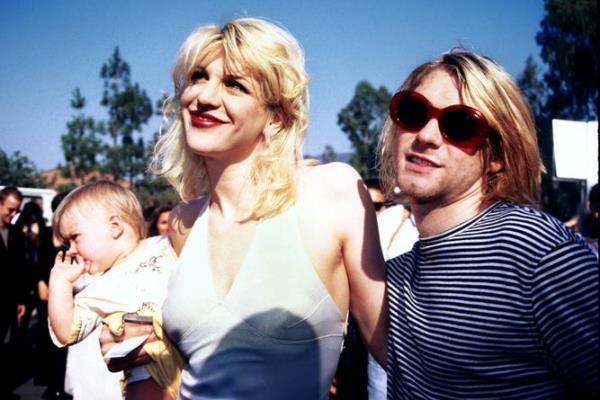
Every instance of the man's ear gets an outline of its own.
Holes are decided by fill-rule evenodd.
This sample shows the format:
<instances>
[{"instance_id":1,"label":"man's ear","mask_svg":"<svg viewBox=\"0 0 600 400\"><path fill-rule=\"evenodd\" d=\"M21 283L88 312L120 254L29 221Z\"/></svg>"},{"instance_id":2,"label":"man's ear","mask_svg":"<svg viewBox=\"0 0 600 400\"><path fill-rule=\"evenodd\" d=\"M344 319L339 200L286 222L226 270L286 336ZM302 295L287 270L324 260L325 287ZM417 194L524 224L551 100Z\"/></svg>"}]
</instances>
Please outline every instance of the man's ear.
<instances>
[{"instance_id":1,"label":"man's ear","mask_svg":"<svg viewBox=\"0 0 600 400\"><path fill-rule=\"evenodd\" d=\"M124 222L120 216L116 215L112 215L109 219L110 228L110 232L113 239L117 239L123 234L124 230Z\"/></svg>"}]
</instances>

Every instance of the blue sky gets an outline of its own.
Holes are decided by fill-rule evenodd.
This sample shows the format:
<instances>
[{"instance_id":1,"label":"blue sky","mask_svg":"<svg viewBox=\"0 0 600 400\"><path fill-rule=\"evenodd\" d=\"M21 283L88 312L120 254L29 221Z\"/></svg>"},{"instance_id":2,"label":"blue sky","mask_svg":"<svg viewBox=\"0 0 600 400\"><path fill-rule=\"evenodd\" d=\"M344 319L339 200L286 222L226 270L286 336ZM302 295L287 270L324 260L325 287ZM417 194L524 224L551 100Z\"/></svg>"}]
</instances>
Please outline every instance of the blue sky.
<instances>
[{"instance_id":1,"label":"blue sky","mask_svg":"<svg viewBox=\"0 0 600 400\"><path fill-rule=\"evenodd\" d=\"M69 104L72 92L78 86L87 100L86 113L101 120L107 114L99 104L103 85L99 75L100 68L118 44L123 57L131 66L133 82L138 82L154 102L163 93L171 93L170 70L180 43L197 26L208 22L221 24L232 18L247 16L260 16L282 24L299 40L306 52L307 68L311 76L311 119L305 153L315 155L321 153L328 143L339 153L351 150L350 143L337 125L337 113L350 101L359 80L367 80L376 86L384 85L393 92L415 66L459 45L494 58L515 78L522 70L529 54L539 60L540 49L534 40L544 14L543 0L430 0L342 1L312 0L287 2L280 0L180 0L175 2L152 0L78 0L53 1L47 0L0 0L0 119L0 149L10 154L17 150L29 157L41 169L51 168L64 161L60 147L60 135L66 132L66 123L73 114ZM147 135L159 128L160 118L154 118L145 130Z\"/></svg>"}]
</instances>

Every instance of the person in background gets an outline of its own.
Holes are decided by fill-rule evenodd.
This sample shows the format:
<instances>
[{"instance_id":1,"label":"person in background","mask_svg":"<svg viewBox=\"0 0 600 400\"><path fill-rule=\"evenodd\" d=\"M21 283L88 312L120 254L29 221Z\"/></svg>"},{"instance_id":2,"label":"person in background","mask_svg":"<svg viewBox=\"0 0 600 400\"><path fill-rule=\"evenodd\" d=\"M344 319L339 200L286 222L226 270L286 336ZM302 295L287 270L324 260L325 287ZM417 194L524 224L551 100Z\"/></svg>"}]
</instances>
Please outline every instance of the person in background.
<instances>
[{"instance_id":1,"label":"person in background","mask_svg":"<svg viewBox=\"0 0 600 400\"><path fill-rule=\"evenodd\" d=\"M172 184L184 200L172 212L171 239L180 259L171 280L163 314L166 330L186 358L179 398L286 399L326 399L339 357L347 313L351 311L366 343L383 364L387 329L383 260L378 243L375 215L360 176L348 165L337 163L321 165L303 159L301 150L308 124L308 82L302 49L289 32L273 23L258 18L240 18L219 26L209 25L198 28L183 43L173 70L174 96L166 102L167 128L157 143L153 170ZM109 338L102 345L109 347Z\"/></svg>"},{"instance_id":2,"label":"person in background","mask_svg":"<svg viewBox=\"0 0 600 400\"><path fill-rule=\"evenodd\" d=\"M390 314L387 373L389 398L467 399L494 398L594 399L599 397L599 288L598 259L583 239L554 218L537 209L542 168L532 113L516 83L500 66L490 59L462 49L456 49L418 67L411 73L391 100L389 117L385 122L381 138L382 180L388 189L396 185L408 196L420 238L411 251L387 262L387 279Z\"/></svg>"},{"instance_id":3,"label":"person in background","mask_svg":"<svg viewBox=\"0 0 600 400\"><path fill-rule=\"evenodd\" d=\"M391 202L386 202L384 194L381 188L379 180L371 178L365 180L365 184L369 193L370 198L374 208L377 215L387 207L395 204Z\"/></svg>"},{"instance_id":4,"label":"person in background","mask_svg":"<svg viewBox=\"0 0 600 400\"><path fill-rule=\"evenodd\" d=\"M19 210L23 200L23 196L17 188L12 186L6 186L0 192L0 271L1 275L0 284L0 358L7 365L6 372L0 381L0 398L15 399L19 397L12 392L19 383L21 369L22 358L19 352L22 347L22 323L29 303L28 284L26 272L25 245L25 239L22 232L12 225L12 220Z\"/></svg>"},{"instance_id":5,"label":"person in background","mask_svg":"<svg viewBox=\"0 0 600 400\"><path fill-rule=\"evenodd\" d=\"M25 248L25 263L24 274L27 286L28 302L26 305L27 311L22 319L21 324L22 335L27 336L26 332L35 320L31 322L34 309L37 308L36 300L37 296L36 290L38 273L40 265L44 263L49 255L49 247L51 244L51 229L46 226L46 222L43 216L43 210L41 205L35 200L31 200L24 204L15 223L15 228L23 233ZM30 348L32 344L27 343L27 347Z\"/></svg>"},{"instance_id":6,"label":"person in background","mask_svg":"<svg viewBox=\"0 0 600 400\"><path fill-rule=\"evenodd\" d=\"M38 252L35 278L36 284L36 299L37 321L35 331L35 352L34 381L36 385L43 384L48 386L42 397L50 399L65 399L69 398L64 390L67 350L63 348L58 348L51 342L47 321L48 316L47 307L49 289L48 284L50 272L57 252L57 248L62 243L55 243L51 227L47 226L40 209L35 213L36 217L28 225L29 234L36 238L32 240L38 243ZM55 211L58 203L67 193L59 193L52 199L51 206L52 211Z\"/></svg>"},{"instance_id":7,"label":"person in background","mask_svg":"<svg viewBox=\"0 0 600 400\"><path fill-rule=\"evenodd\" d=\"M148 316L151 324L154 318L156 329L161 329L160 309L166 295L166 287L175 259L167 237L158 237L142 240L145 236L145 226L140 204L132 192L111 181L96 181L79 187L68 194L58 207L54 215L53 225L56 235L69 245L68 251L58 253L50 275L48 310L51 337L57 346L65 346L79 342L92 333L104 321L115 333L122 331L123 322L128 316L134 320L140 320ZM154 363L126 371L125 399L173 399L177 394L181 361L176 351L170 348L167 338L159 333L163 344L155 353ZM74 286L83 276L91 281L73 297Z\"/></svg>"},{"instance_id":8,"label":"person in background","mask_svg":"<svg viewBox=\"0 0 600 400\"><path fill-rule=\"evenodd\" d=\"M66 349L59 349L53 345L49 335L47 321L48 279L50 271L54 263L56 252L53 242L52 230L44 219L42 207L36 201L29 201L23 208L15 225L25 235L26 262L34 287L34 305L36 312L33 321L33 362L29 362L33 368L34 385L48 386L42 397L50 399L65 399L64 389Z\"/></svg>"},{"instance_id":9,"label":"person in background","mask_svg":"<svg viewBox=\"0 0 600 400\"><path fill-rule=\"evenodd\" d=\"M173 207L172 205L163 205L157 207L153 210L148 234L149 237L156 236L168 236L170 227L169 224L169 219L170 213Z\"/></svg>"}]
</instances>

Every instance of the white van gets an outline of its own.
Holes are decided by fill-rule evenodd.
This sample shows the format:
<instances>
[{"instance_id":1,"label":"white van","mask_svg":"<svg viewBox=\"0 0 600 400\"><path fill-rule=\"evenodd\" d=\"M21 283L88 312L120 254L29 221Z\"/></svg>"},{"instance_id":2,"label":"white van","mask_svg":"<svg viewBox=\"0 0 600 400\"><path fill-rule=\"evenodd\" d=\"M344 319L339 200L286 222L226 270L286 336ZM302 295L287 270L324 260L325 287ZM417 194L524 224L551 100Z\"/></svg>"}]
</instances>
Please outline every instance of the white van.
<instances>
[{"instance_id":1,"label":"white van","mask_svg":"<svg viewBox=\"0 0 600 400\"><path fill-rule=\"evenodd\" d=\"M27 203L31 201L35 201L42 207L43 211L43 215L45 219L47 224L50 225L52 220L53 213L51 207L51 202L54 197L57 193L54 189L31 188L23 187L18 187L19 191L23 194L23 200L21 208ZM18 213L13 220L13 224L18 217ZM4 185L0 185L0 190L4 188Z\"/></svg>"}]
</instances>

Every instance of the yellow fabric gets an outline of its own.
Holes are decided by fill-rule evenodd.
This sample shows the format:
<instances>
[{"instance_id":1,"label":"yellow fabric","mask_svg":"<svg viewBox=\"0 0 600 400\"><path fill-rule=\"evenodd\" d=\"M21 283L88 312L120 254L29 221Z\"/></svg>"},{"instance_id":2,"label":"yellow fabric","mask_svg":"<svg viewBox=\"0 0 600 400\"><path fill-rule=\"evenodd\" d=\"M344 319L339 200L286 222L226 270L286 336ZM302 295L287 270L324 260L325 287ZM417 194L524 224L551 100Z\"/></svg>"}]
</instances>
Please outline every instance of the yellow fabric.
<instances>
[{"instance_id":1,"label":"yellow fabric","mask_svg":"<svg viewBox=\"0 0 600 400\"><path fill-rule=\"evenodd\" d=\"M109 328L109 330L113 336L120 336L124 333L124 329L123 316L125 313L121 312L117 312L109 315L103 319L103 323Z\"/></svg>"},{"instance_id":2,"label":"yellow fabric","mask_svg":"<svg viewBox=\"0 0 600 400\"><path fill-rule=\"evenodd\" d=\"M154 362L145 365L152 378L163 388L165 388L173 399L177 398L178 393L181 380L181 371L184 365L183 358L164 333L162 326L162 317L160 311L156 310L152 307L143 307L136 313L140 315L151 315L153 318L153 330L158 339L157 341L144 343L143 348ZM118 336L122 335L124 331L123 312L119 312L108 315L103 321L106 324L113 335Z\"/></svg>"},{"instance_id":3,"label":"yellow fabric","mask_svg":"<svg viewBox=\"0 0 600 400\"><path fill-rule=\"evenodd\" d=\"M75 306L74 309L72 324L69 335L67 341L64 345L67 346L71 345L77 342L78 340L81 329L81 317L79 314L78 307Z\"/></svg>"}]
</instances>

